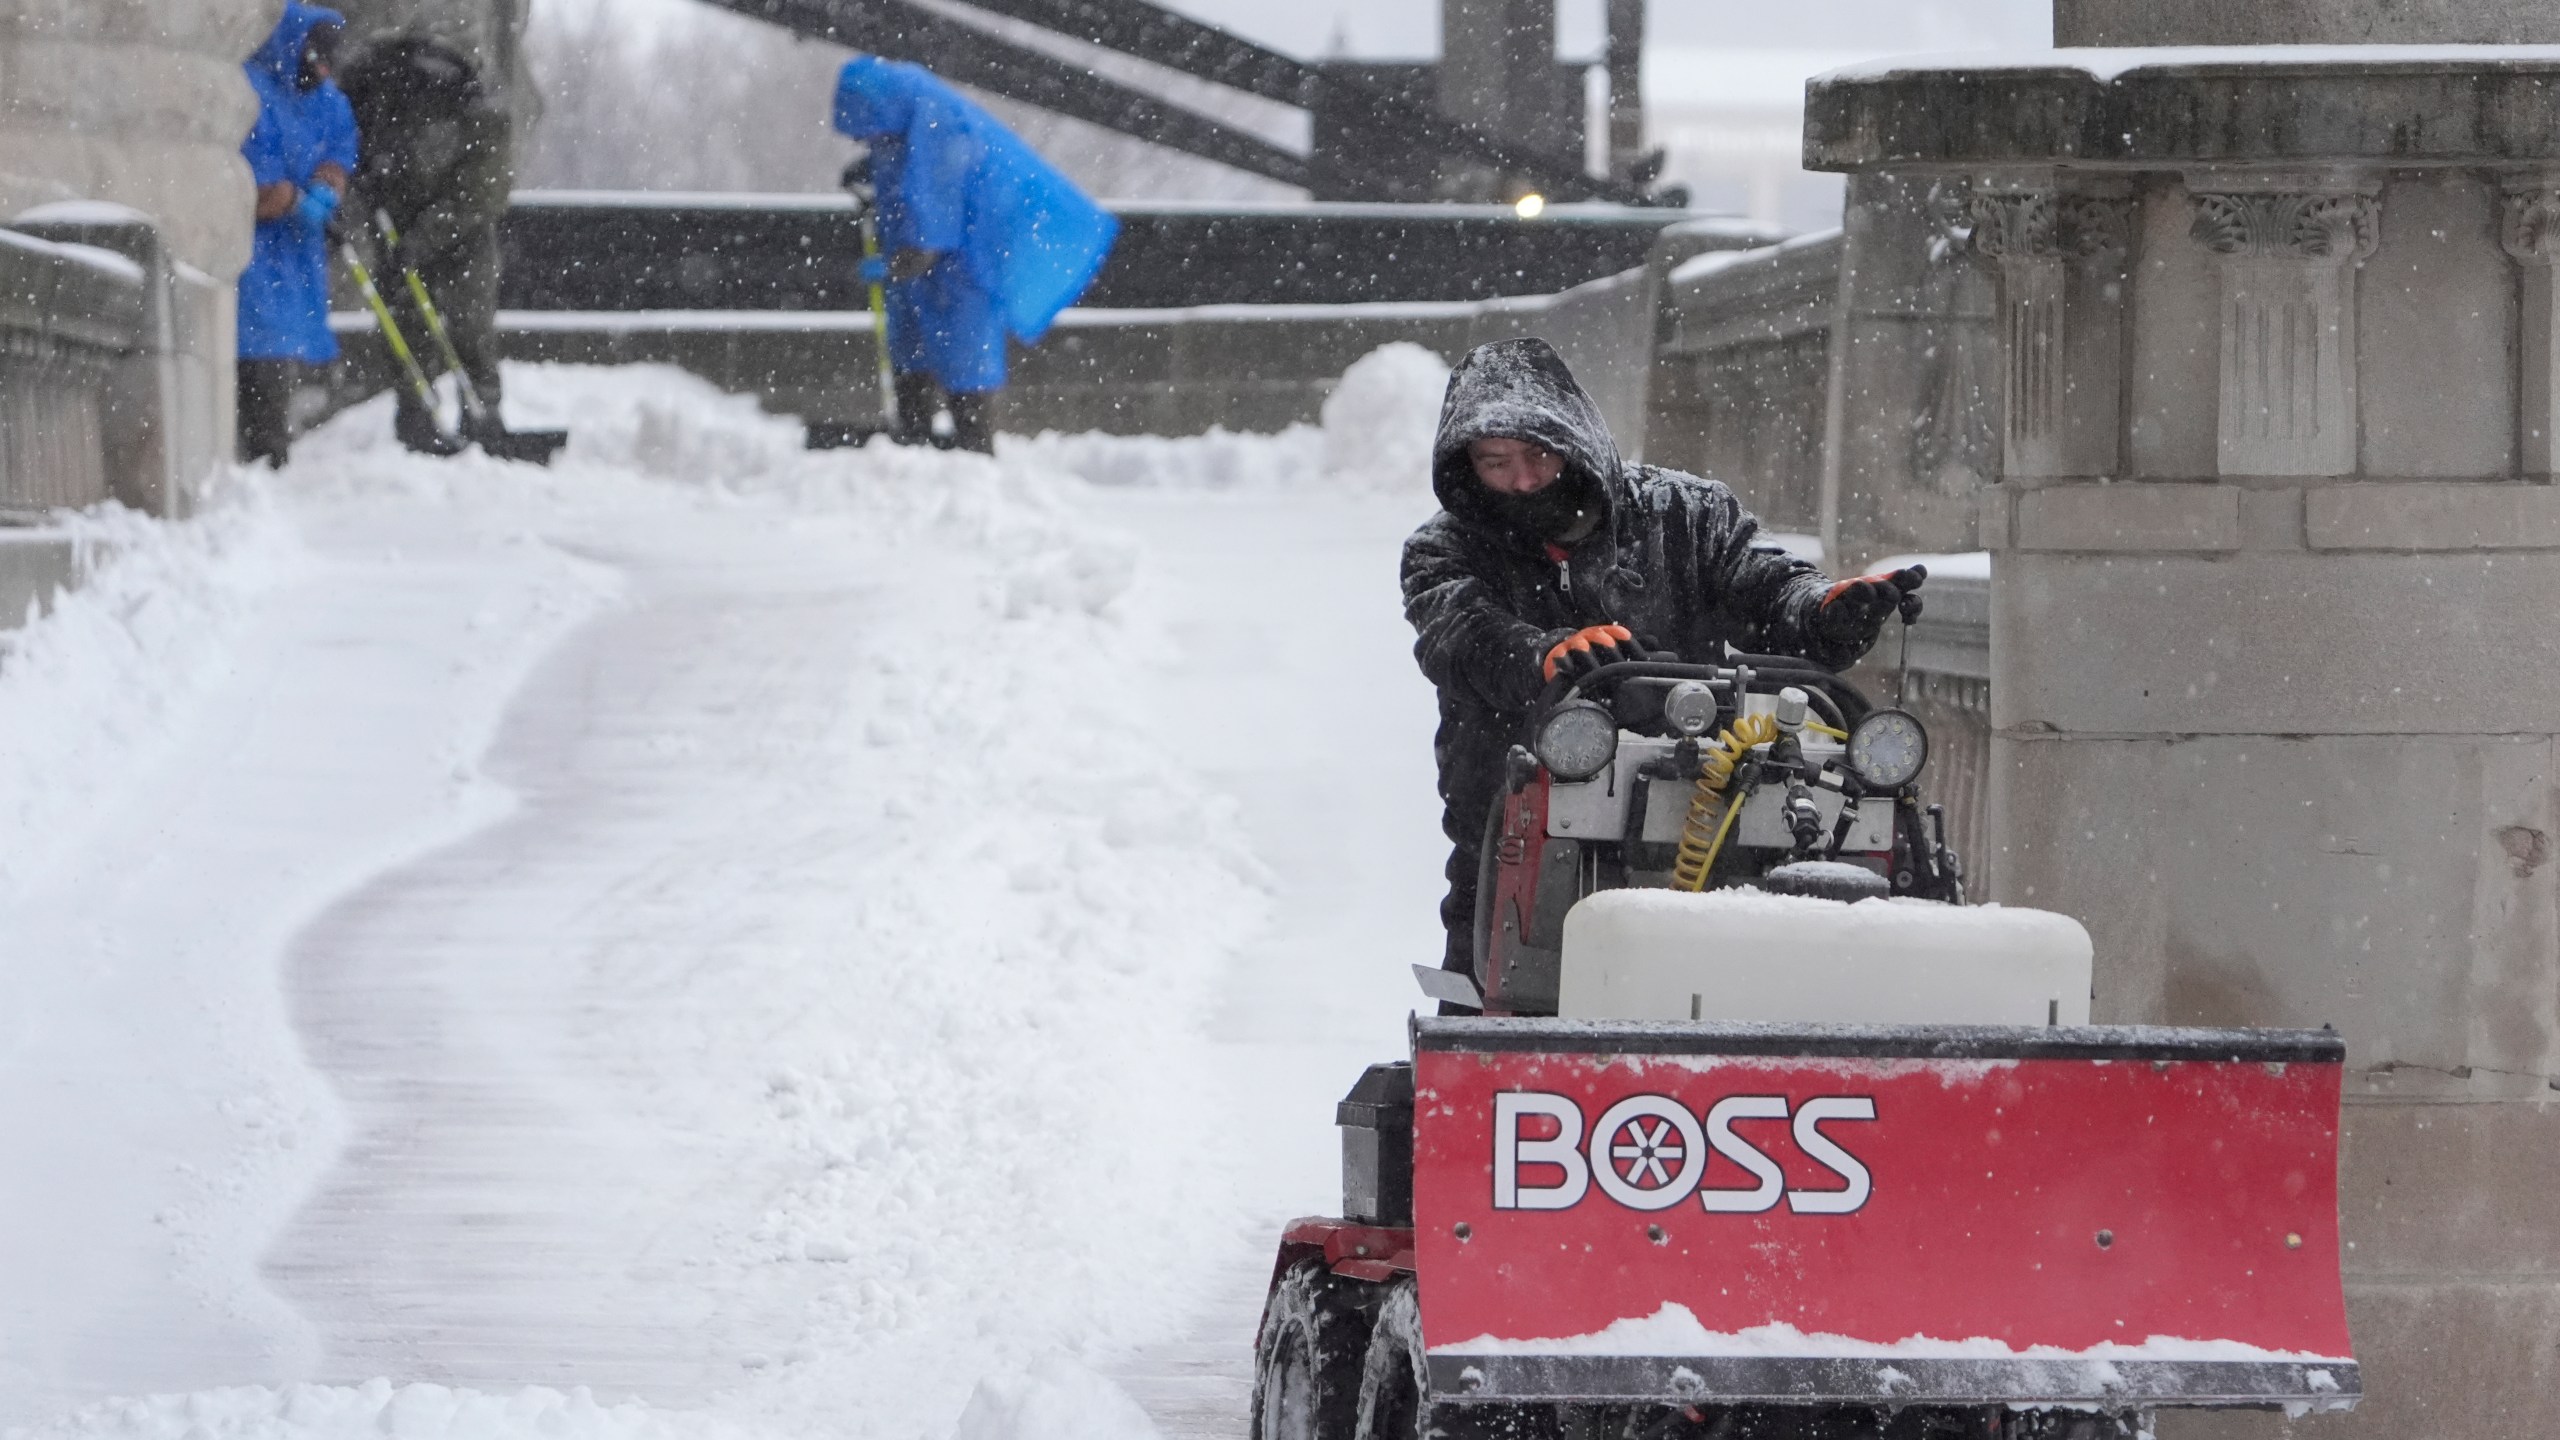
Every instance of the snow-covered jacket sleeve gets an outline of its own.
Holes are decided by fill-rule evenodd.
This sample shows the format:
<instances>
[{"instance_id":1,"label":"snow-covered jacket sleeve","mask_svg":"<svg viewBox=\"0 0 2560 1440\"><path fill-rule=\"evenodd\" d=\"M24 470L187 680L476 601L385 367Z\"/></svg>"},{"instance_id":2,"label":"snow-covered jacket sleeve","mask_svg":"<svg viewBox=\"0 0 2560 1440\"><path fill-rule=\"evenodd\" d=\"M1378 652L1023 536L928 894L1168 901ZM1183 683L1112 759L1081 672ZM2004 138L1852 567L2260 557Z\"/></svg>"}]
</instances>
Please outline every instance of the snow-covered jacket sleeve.
<instances>
[{"instance_id":1,"label":"snow-covered jacket sleeve","mask_svg":"<svg viewBox=\"0 0 2560 1440\"><path fill-rule=\"evenodd\" d=\"M1817 567L1759 539L1759 524L1728 488L1711 482L1699 488L1691 521L1696 563L1705 593L1716 595L1740 632L1735 642L1757 653L1800 656L1832 669L1846 668L1864 654L1873 641L1844 645L1823 639L1812 620L1832 581Z\"/></svg>"},{"instance_id":2,"label":"snow-covered jacket sleeve","mask_svg":"<svg viewBox=\"0 0 2560 1440\"><path fill-rule=\"evenodd\" d=\"M1544 630L1512 613L1494 587L1474 569L1455 524L1444 515L1408 538L1403 554L1401 581L1407 618L1418 633L1414 653L1426 677L1442 689L1465 686L1500 713L1525 710L1541 691L1540 659L1548 648L1572 632Z\"/></svg>"}]
</instances>

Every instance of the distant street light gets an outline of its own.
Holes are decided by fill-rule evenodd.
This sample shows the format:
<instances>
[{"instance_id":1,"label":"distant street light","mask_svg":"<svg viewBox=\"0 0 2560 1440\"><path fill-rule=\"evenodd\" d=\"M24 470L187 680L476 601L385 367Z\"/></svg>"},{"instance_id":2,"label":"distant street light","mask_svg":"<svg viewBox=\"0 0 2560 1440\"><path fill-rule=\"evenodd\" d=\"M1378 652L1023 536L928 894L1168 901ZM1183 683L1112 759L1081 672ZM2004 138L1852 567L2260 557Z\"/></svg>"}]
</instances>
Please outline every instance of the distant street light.
<instances>
[{"instance_id":1,"label":"distant street light","mask_svg":"<svg viewBox=\"0 0 2560 1440\"><path fill-rule=\"evenodd\" d=\"M1547 202L1542 194L1532 192L1521 197L1515 204L1515 211L1521 219L1534 219L1543 213Z\"/></svg>"}]
</instances>

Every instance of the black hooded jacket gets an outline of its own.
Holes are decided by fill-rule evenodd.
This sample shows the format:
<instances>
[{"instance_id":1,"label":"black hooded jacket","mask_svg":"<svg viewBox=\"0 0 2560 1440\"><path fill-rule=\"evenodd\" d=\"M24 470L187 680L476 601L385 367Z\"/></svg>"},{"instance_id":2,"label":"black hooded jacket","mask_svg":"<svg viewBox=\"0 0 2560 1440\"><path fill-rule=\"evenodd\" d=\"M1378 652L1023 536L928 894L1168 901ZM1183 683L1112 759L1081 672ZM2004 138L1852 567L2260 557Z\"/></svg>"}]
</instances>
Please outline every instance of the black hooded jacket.
<instances>
[{"instance_id":1,"label":"black hooded jacket","mask_svg":"<svg viewBox=\"0 0 2560 1440\"><path fill-rule=\"evenodd\" d=\"M1759 525L1722 482L1622 461L1600 413L1553 349L1540 339L1481 345L1462 361L1450 378L1433 453L1434 489L1443 509L1408 538L1402 559L1402 590L1421 668L1438 689L1441 721L1436 746L1449 838L1472 850L1499 785L1503 758L1543 685L1540 665L1549 647L1582 627L1610 623L1627 626L1644 645L1703 663L1722 659L1726 642L1746 652L1800 656L1834 668L1852 663L1867 647L1825 643L1809 623L1830 581L1814 567L1756 539ZM1554 560L1544 539L1512 522L1473 473L1467 446L1484 438L1524 439L1563 457L1569 472L1587 478L1604 512L1596 528Z\"/></svg>"}]
</instances>

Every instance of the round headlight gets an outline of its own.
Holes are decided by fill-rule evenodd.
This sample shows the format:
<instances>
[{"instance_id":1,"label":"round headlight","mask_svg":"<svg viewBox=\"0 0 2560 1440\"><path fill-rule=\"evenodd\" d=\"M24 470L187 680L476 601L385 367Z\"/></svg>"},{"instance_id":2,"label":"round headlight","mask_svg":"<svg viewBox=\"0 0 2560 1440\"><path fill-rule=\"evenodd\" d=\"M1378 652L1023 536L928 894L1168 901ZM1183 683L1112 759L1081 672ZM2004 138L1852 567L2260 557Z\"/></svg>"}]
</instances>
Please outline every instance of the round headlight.
<instances>
[{"instance_id":1,"label":"round headlight","mask_svg":"<svg viewBox=\"0 0 2560 1440\"><path fill-rule=\"evenodd\" d=\"M1848 764L1861 780L1874 789L1898 789L1916 778L1926 763L1928 748L1927 734L1917 719L1901 710L1881 710L1870 713L1853 728L1847 747Z\"/></svg>"},{"instance_id":2,"label":"round headlight","mask_svg":"<svg viewBox=\"0 0 2560 1440\"><path fill-rule=\"evenodd\" d=\"M1618 730L1614 715L1604 705L1578 700L1555 709L1540 723L1534 748L1538 758L1555 779L1576 783L1588 780L1608 769L1617 748Z\"/></svg>"}]
</instances>

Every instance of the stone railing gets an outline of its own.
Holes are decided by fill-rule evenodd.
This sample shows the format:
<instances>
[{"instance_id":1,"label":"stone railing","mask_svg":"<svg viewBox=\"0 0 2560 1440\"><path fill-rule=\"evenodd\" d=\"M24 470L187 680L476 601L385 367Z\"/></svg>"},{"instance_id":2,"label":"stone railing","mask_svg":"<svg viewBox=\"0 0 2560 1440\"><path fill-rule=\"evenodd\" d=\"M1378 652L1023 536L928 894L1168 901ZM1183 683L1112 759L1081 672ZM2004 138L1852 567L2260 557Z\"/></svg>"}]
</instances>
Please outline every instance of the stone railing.
<instances>
[{"instance_id":1,"label":"stone railing","mask_svg":"<svg viewBox=\"0 0 2560 1440\"><path fill-rule=\"evenodd\" d=\"M1822 489L1831 351L1840 287L1841 236L1835 230L1757 249L1701 254L1670 268L1664 283L1645 433L1645 456L1656 463L1723 479L1733 484L1770 528L1808 534L1822 534Z\"/></svg>"},{"instance_id":2,"label":"stone railing","mask_svg":"<svg viewBox=\"0 0 2560 1440\"><path fill-rule=\"evenodd\" d=\"M92 248L51 243L13 230L0 230L0 521L30 522L55 509L85 506L110 498L109 415L118 370L144 346L149 311L144 271L127 258Z\"/></svg>"}]
</instances>

